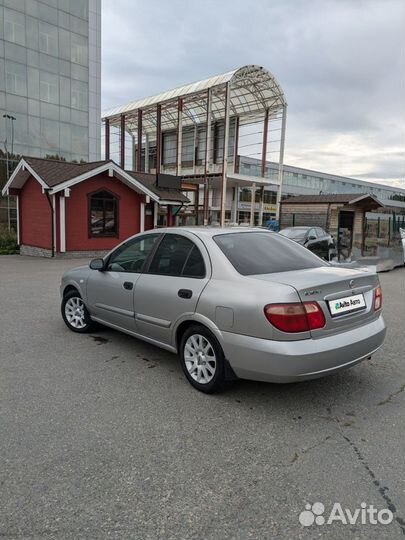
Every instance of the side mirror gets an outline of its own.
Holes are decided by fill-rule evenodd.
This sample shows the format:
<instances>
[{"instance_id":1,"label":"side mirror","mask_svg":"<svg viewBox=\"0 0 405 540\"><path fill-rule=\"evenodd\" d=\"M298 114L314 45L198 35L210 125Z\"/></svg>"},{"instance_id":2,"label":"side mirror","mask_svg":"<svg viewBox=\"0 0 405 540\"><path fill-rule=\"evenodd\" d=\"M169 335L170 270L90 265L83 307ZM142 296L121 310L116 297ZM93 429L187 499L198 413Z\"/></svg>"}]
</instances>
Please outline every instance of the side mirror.
<instances>
[{"instance_id":1,"label":"side mirror","mask_svg":"<svg viewBox=\"0 0 405 540\"><path fill-rule=\"evenodd\" d=\"M89 265L90 269L94 270L103 271L105 267L104 262L104 260L100 258L92 259Z\"/></svg>"},{"instance_id":2,"label":"side mirror","mask_svg":"<svg viewBox=\"0 0 405 540\"><path fill-rule=\"evenodd\" d=\"M316 237L312 235L310 236L308 236L307 240L310 241L316 240Z\"/></svg>"}]
</instances>

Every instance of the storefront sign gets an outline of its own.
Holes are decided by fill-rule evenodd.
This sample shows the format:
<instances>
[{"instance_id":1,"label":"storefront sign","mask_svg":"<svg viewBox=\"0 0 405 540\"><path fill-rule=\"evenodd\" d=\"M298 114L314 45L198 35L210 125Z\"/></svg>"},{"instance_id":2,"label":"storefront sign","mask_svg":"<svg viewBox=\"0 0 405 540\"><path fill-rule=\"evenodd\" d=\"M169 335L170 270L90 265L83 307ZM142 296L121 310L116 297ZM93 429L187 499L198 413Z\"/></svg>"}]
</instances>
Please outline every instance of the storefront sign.
<instances>
[{"instance_id":1,"label":"storefront sign","mask_svg":"<svg viewBox=\"0 0 405 540\"><path fill-rule=\"evenodd\" d=\"M268 213L276 213L277 208L276 205L272 204L263 204L263 212ZM251 203L247 202L239 202L238 205L238 209L244 211L250 211L251 209ZM259 211L260 204L259 203L255 203L254 208L255 212Z\"/></svg>"}]
</instances>

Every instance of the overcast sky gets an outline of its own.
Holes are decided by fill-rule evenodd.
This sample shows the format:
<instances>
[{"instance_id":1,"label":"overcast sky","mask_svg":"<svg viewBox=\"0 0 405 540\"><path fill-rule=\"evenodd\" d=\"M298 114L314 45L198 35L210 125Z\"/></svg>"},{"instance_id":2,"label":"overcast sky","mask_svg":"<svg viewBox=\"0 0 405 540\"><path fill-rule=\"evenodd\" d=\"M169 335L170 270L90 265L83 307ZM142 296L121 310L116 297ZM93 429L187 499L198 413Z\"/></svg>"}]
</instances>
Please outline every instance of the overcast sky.
<instances>
[{"instance_id":1,"label":"overcast sky","mask_svg":"<svg viewBox=\"0 0 405 540\"><path fill-rule=\"evenodd\" d=\"M140 98L249 64L259 64L270 70L281 84L288 102L285 163L331 173L395 184L405 188L405 0L103 0L103 38L102 97L104 110Z\"/></svg>"}]
</instances>

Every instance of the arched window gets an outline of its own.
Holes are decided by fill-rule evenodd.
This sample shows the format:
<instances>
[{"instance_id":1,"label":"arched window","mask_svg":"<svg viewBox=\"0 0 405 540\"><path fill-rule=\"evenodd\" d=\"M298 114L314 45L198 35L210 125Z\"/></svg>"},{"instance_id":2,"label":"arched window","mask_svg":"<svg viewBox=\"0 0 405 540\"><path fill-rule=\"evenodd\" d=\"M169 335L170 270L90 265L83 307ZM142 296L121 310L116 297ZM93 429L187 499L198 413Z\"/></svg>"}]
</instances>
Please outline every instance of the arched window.
<instances>
[{"instance_id":1,"label":"arched window","mask_svg":"<svg viewBox=\"0 0 405 540\"><path fill-rule=\"evenodd\" d=\"M89 237L118 237L118 209L119 197L116 195L106 190L102 190L88 195L89 201Z\"/></svg>"}]
</instances>

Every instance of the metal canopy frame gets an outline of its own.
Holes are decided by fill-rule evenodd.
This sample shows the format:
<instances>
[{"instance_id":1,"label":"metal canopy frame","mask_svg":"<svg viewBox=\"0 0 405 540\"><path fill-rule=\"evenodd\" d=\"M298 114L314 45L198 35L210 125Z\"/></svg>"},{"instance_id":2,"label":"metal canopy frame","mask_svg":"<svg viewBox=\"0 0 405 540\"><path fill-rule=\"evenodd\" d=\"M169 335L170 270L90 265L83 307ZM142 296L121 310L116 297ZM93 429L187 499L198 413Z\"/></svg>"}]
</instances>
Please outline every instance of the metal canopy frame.
<instances>
[{"instance_id":1,"label":"metal canopy frame","mask_svg":"<svg viewBox=\"0 0 405 540\"><path fill-rule=\"evenodd\" d=\"M105 123L105 131L106 155L110 155L110 128L119 134L119 161L123 168L125 164L126 137L130 135L136 158L132 162L137 171L141 171L141 153L144 152L143 169L149 166L149 147L156 147L156 170L161 171L163 150L163 133L173 131L176 135L176 162L172 172L186 178L199 177L204 173L204 223L208 217L208 187L210 174L216 172L221 179L221 202L220 225L225 225L225 211L227 188L227 180L230 173L238 172L237 154L240 131L258 124L263 131L260 143L260 153L262 161L262 178L265 174L268 149L269 123L281 120L280 135L278 140L272 139L272 145L277 144L278 161L280 168L277 183L279 187L279 197L281 192L282 168L287 103L282 88L270 71L257 65L248 65L238 69L183 86L115 108L103 114L102 118ZM205 129L204 142L204 155L202 169L197 171L194 157L192 174L182 166L182 143L184 130L194 126L194 151L196 147L197 128ZM219 124L223 125L223 145L220 170L216 165L215 148L216 128ZM228 156L230 141L230 129L234 125L233 143L235 158ZM260 178L251 178L252 187ZM257 146L256 142L246 146Z\"/></svg>"}]
</instances>

